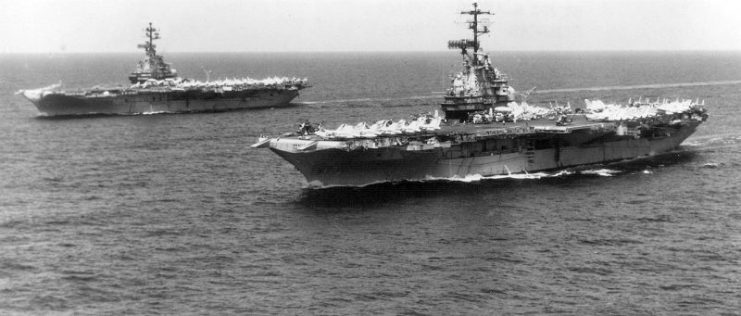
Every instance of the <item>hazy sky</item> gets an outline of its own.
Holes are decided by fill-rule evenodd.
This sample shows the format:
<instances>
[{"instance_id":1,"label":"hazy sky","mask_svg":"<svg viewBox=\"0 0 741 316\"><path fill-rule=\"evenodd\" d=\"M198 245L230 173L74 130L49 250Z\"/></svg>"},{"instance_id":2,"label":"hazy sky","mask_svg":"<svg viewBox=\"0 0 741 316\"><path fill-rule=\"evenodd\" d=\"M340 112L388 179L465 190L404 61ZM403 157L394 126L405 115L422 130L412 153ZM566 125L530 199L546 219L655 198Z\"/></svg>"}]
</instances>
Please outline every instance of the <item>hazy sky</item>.
<instances>
[{"instance_id":1,"label":"hazy sky","mask_svg":"<svg viewBox=\"0 0 741 316\"><path fill-rule=\"evenodd\" d=\"M298 51L444 51L448 40L468 37L463 17L458 12L471 8L471 0L163 0L0 0L0 53L27 52L137 52L136 44L143 41L143 29L150 20L161 29L162 40L158 41L158 49L163 52ZM497 14L490 18L492 33L484 37L483 47L487 50L741 50L741 1L735 0L481 0L480 6Z\"/></svg>"}]
</instances>

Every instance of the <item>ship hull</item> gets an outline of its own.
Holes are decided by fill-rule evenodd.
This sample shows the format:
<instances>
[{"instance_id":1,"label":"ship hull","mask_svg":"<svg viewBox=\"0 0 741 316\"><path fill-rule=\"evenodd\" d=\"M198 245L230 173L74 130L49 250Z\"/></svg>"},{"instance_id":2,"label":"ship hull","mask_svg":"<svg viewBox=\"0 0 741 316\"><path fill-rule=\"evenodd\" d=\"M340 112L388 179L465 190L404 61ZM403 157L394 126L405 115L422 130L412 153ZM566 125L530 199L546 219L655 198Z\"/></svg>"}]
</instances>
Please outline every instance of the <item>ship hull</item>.
<instances>
[{"instance_id":1,"label":"ship hull","mask_svg":"<svg viewBox=\"0 0 741 316\"><path fill-rule=\"evenodd\" d=\"M255 90L221 92L207 91L172 91L160 92L154 91L120 94L114 96L98 95L92 96L57 93L52 93L35 100L29 99L42 113L48 116L97 115L130 115L154 113L178 113L217 112L244 109L277 107L286 106L300 93L297 89L253 89Z\"/></svg>"},{"instance_id":2,"label":"ship hull","mask_svg":"<svg viewBox=\"0 0 741 316\"><path fill-rule=\"evenodd\" d=\"M301 172L312 187L351 186L364 186L378 183L404 181L420 181L434 179L463 178L470 176L489 176L526 173L592 164L613 162L648 157L672 151L694 132L699 123L692 122L666 129L663 135L644 138L636 138L632 136L619 136L613 133L588 137L568 134L535 139L524 137L511 142L515 147L505 148L489 145L487 150L486 140L458 145L447 148L442 147L429 150L410 151L397 147L348 151L339 149L304 152L295 149L297 145L288 143L280 144L281 140L271 141L270 149L292 164Z\"/></svg>"}]
</instances>

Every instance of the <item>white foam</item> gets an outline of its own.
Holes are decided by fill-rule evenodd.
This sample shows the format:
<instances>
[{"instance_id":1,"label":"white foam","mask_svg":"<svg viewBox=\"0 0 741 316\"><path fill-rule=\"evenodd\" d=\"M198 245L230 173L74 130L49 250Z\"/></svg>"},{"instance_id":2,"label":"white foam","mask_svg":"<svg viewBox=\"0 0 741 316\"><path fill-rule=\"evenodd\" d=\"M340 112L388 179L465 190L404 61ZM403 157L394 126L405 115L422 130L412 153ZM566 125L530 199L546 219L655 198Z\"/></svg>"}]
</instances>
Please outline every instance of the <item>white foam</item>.
<instances>
[{"instance_id":1,"label":"white foam","mask_svg":"<svg viewBox=\"0 0 741 316\"><path fill-rule=\"evenodd\" d=\"M570 171L561 171L557 173L549 174L544 172L530 173L522 173L503 175L483 176L479 174L468 175L464 177L437 177L427 176L423 181L448 181L470 183L475 182L479 182L483 180L499 180L506 179L529 180L535 180L545 178L562 176L572 174Z\"/></svg>"},{"instance_id":2,"label":"white foam","mask_svg":"<svg viewBox=\"0 0 741 316\"><path fill-rule=\"evenodd\" d=\"M595 175L609 177L613 176L615 174L620 173L620 171L611 169L601 168L603 169L593 169L583 170L578 173L582 174L591 175Z\"/></svg>"},{"instance_id":3,"label":"white foam","mask_svg":"<svg viewBox=\"0 0 741 316\"><path fill-rule=\"evenodd\" d=\"M521 173L502 175L483 176L479 174L466 175L465 177L453 176L455 177L438 177L428 176L422 179L409 180L409 182L415 182L419 183L445 181L467 183L475 183L487 180L502 180L506 179L523 180L537 180L547 178L556 178L568 176L576 174L591 175L610 177L622 171L611 169L602 168L600 169L592 169L577 171L566 169L551 173L544 172L528 173ZM325 185L321 182L316 180L309 183L306 188L313 189L321 189L341 187L358 187L360 188L385 183L391 183L388 181L378 181L361 185ZM643 174L652 174L653 172L649 170L644 170Z\"/></svg>"}]
</instances>

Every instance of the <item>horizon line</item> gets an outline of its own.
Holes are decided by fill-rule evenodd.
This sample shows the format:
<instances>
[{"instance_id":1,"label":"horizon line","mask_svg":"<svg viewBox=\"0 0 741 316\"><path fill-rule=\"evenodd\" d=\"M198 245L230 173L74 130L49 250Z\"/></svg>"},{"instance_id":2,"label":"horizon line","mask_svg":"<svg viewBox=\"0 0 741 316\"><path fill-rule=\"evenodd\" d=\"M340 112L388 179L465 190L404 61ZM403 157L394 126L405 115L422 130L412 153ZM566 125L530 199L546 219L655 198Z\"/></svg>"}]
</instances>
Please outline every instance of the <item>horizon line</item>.
<instances>
[{"instance_id":1,"label":"horizon line","mask_svg":"<svg viewBox=\"0 0 741 316\"><path fill-rule=\"evenodd\" d=\"M641 49L603 49L587 49L579 50L575 49L563 50L546 50L524 49L502 49L498 50L484 51L486 53L506 52L537 53L622 53L668 52L712 52L741 53L741 49ZM240 54L244 53L251 54L256 53L261 54L300 53L326 53L330 54L337 53L400 53L404 54L409 53L433 53L452 52L459 53L454 50L330 50L324 51L314 50L300 51L296 50L294 51L160 51L160 53L175 54L179 54L183 53L190 54L224 54L235 53ZM0 55L32 55L75 54L142 54L138 51L72 51L38 52L34 51L28 52L4 52L0 51Z\"/></svg>"}]
</instances>

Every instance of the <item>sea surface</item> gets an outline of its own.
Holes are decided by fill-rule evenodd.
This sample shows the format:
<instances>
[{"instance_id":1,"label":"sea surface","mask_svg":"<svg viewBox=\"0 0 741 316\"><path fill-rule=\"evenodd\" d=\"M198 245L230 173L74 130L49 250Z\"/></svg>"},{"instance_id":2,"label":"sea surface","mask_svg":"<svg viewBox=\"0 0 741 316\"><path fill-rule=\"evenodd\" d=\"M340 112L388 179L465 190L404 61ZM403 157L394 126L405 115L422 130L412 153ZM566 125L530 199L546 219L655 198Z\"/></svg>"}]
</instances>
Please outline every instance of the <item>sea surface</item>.
<instances>
[{"instance_id":1,"label":"sea surface","mask_svg":"<svg viewBox=\"0 0 741 316\"><path fill-rule=\"evenodd\" d=\"M220 113L46 118L14 91L62 82L67 89L123 85L139 54L74 54L0 55L0 315L72 314L81 315L183 314L454 315L741 315L741 52L496 52L492 60L520 92L537 87L526 99L530 104L583 106L583 98L625 102L630 98L688 98L704 100L711 116L678 151L654 159L568 170L539 179L474 179L378 185L359 189L310 190L301 174L270 151L250 148L260 134L275 135L295 130L299 121L323 122L327 127L386 118L394 120L437 109L450 76L461 64L453 51L408 53L290 53L166 54L182 76L200 79L279 76L308 77L312 85L290 107Z\"/></svg>"}]
</instances>

